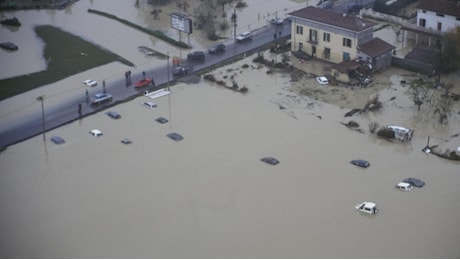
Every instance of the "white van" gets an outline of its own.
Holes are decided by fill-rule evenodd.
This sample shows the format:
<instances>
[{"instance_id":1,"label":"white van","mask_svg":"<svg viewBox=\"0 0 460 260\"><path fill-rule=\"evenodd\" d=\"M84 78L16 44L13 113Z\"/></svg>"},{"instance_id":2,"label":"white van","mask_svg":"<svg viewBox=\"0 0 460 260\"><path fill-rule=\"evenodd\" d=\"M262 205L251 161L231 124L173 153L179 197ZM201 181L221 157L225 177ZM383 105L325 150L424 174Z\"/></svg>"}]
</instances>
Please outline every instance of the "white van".
<instances>
[{"instance_id":1,"label":"white van","mask_svg":"<svg viewBox=\"0 0 460 260\"><path fill-rule=\"evenodd\" d=\"M409 191L413 189L413 186L411 184L404 182L399 182L396 186L397 189L403 191Z\"/></svg>"},{"instance_id":2,"label":"white van","mask_svg":"<svg viewBox=\"0 0 460 260\"><path fill-rule=\"evenodd\" d=\"M376 204L371 202L363 202L355 206L356 209L362 212L367 213L372 215L377 213L378 211Z\"/></svg>"}]
</instances>

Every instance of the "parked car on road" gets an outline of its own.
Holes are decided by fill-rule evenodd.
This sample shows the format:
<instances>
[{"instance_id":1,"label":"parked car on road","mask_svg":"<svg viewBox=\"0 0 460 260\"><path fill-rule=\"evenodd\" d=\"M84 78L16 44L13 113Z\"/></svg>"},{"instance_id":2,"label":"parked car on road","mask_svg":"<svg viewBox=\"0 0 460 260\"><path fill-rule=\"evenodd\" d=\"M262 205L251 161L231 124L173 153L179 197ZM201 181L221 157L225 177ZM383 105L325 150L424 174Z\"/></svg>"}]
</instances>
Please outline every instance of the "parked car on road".
<instances>
[{"instance_id":1,"label":"parked car on road","mask_svg":"<svg viewBox=\"0 0 460 260\"><path fill-rule=\"evenodd\" d=\"M237 42L242 42L246 41L251 40L253 36L251 32L247 31L248 32L244 32L240 34L236 37Z\"/></svg>"},{"instance_id":2,"label":"parked car on road","mask_svg":"<svg viewBox=\"0 0 460 260\"><path fill-rule=\"evenodd\" d=\"M219 44L216 44L212 46L208 49L208 52L211 54L215 54L220 52L224 52L226 47L225 44L221 43L217 43Z\"/></svg>"},{"instance_id":3,"label":"parked car on road","mask_svg":"<svg viewBox=\"0 0 460 260\"><path fill-rule=\"evenodd\" d=\"M86 86L93 87L97 86L97 81L90 79L84 81L83 82Z\"/></svg>"},{"instance_id":4,"label":"parked car on road","mask_svg":"<svg viewBox=\"0 0 460 260\"><path fill-rule=\"evenodd\" d=\"M350 161L351 164L364 168L366 168L370 166L370 163L368 161L361 159L356 159L358 160L354 160Z\"/></svg>"},{"instance_id":5,"label":"parked car on road","mask_svg":"<svg viewBox=\"0 0 460 260\"><path fill-rule=\"evenodd\" d=\"M174 67L172 72L173 76L174 77L178 77L186 75L188 73L188 69L185 67L181 66L177 66L175 67Z\"/></svg>"},{"instance_id":6,"label":"parked car on road","mask_svg":"<svg viewBox=\"0 0 460 260\"><path fill-rule=\"evenodd\" d=\"M261 161L271 165L276 165L280 162L275 158L271 157L265 157L261 159Z\"/></svg>"},{"instance_id":7,"label":"parked car on road","mask_svg":"<svg viewBox=\"0 0 460 260\"><path fill-rule=\"evenodd\" d=\"M110 101L112 100L112 95L107 93L98 93L91 97L90 100L91 104L99 104L103 102Z\"/></svg>"},{"instance_id":8,"label":"parked car on road","mask_svg":"<svg viewBox=\"0 0 460 260\"><path fill-rule=\"evenodd\" d=\"M152 87L155 86L154 82L152 78L145 78L143 79L138 81L134 83L135 88L140 88L145 87L151 85Z\"/></svg>"},{"instance_id":9,"label":"parked car on road","mask_svg":"<svg viewBox=\"0 0 460 260\"><path fill-rule=\"evenodd\" d=\"M419 179L410 177L411 178L407 178L402 181L410 184L412 185L412 186L420 188L424 186L425 184L425 182Z\"/></svg>"},{"instance_id":10,"label":"parked car on road","mask_svg":"<svg viewBox=\"0 0 460 260\"><path fill-rule=\"evenodd\" d=\"M269 22L271 23L269 24L276 25L282 25L284 23L284 19L280 18L272 18Z\"/></svg>"},{"instance_id":11,"label":"parked car on road","mask_svg":"<svg viewBox=\"0 0 460 260\"><path fill-rule=\"evenodd\" d=\"M205 53L202 51L195 51L191 53L190 52L187 56L187 59L191 61L195 60L199 60L204 61L205 59Z\"/></svg>"}]
</instances>

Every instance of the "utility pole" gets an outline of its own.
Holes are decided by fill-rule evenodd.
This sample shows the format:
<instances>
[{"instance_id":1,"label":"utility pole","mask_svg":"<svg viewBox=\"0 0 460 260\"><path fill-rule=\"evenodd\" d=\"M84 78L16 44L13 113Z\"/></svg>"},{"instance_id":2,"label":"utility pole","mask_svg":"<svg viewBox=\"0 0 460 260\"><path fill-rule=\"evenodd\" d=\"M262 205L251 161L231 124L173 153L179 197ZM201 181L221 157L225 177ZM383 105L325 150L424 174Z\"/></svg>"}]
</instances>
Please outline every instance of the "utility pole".
<instances>
[{"instance_id":1,"label":"utility pole","mask_svg":"<svg viewBox=\"0 0 460 260\"><path fill-rule=\"evenodd\" d=\"M236 29L237 25L236 20L237 19L236 12L236 8L234 8L234 11L231 18L234 26L234 38L236 42Z\"/></svg>"},{"instance_id":2,"label":"utility pole","mask_svg":"<svg viewBox=\"0 0 460 260\"><path fill-rule=\"evenodd\" d=\"M42 116L42 128L43 140L45 143L45 122L44 105L44 100L45 96L43 95L40 96L36 98L36 100L41 102Z\"/></svg>"}]
</instances>

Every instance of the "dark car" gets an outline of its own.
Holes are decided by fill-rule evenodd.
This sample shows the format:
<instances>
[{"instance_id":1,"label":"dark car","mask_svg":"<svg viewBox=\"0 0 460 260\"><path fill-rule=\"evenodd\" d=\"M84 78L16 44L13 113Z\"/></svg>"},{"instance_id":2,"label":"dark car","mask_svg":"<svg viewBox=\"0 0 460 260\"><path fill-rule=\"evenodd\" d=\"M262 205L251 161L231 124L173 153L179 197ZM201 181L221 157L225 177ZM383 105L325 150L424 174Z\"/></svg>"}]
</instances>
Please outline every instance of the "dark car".
<instances>
[{"instance_id":1,"label":"dark car","mask_svg":"<svg viewBox=\"0 0 460 260\"><path fill-rule=\"evenodd\" d=\"M56 144L61 144L65 143L65 140L62 138L58 136L52 136L51 139L51 141L55 143Z\"/></svg>"},{"instance_id":2,"label":"dark car","mask_svg":"<svg viewBox=\"0 0 460 260\"><path fill-rule=\"evenodd\" d=\"M360 159L356 159L358 160L354 160L350 161L351 164L364 168L366 168L370 166L370 163L368 161Z\"/></svg>"},{"instance_id":3,"label":"dark car","mask_svg":"<svg viewBox=\"0 0 460 260\"><path fill-rule=\"evenodd\" d=\"M184 139L180 134L174 132L172 133L167 134L167 138L168 137L175 141L180 141Z\"/></svg>"},{"instance_id":4,"label":"dark car","mask_svg":"<svg viewBox=\"0 0 460 260\"><path fill-rule=\"evenodd\" d=\"M168 119L167 119L163 117L159 117L154 121L157 121L159 123L164 124L168 122Z\"/></svg>"},{"instance_id":5,"label":"dark car","mask_svg":"<svg viewBox=\"0 0 460 260\"><path fill-rule=\"evenodd\" d=\"M402 181L410 184L412 185L412 186L420 188L424 186L425 184L425 182L419 179L415 178L414 178L410 177L412 178L407 178Z\"/></svg>"},{"instance_id":6,"label":"dark car","mask_svg":"<svg viewBox=\"0 0 460 260\"><path fill-rule=\"evenodd\" d=\"M204 61L205 59L205 53L202 51L195 51L193 52L188 54L187 57L188 60L199 60Z\"/></svg>"},{"instance_id":7,"label":"dark car","mask_svg":"<svg viewBox=\"0 0 460 260\"><path fill-rule=\"evenodd\" d=\"M260 160L268 164L272 165L276 165L280 162L275 158L271 157L265 157Z\"/></svg>"},{"instance_id":8,"label":"dark car","mask_svg":"<svg viewBox=\"0 0 460 260\"><path fill-rule=\"evenodd\" d=\"M175 66L177 67L174 67L172 72L173 76L174 77L178 77L186 75L188 73L188 69L185 67L179 66Z\"/></svg>"},{"instance_id":9,"label":"dark car","mask_svg":"<svg viewBox=\"0 0 460 260\"><path fill-rule=\"evenodd\" d=\"M120 119L121 117L121 115L115 111L108 111L106 114L110 117L114 119Z\"/></svg>"},{"instance_id":10,"label":"dark car","mask_svg":"<svg viewBox=\"0 0 460 260\"><path fill-rule=\"evenodd\" d=\"M226 46L222 43L220 43L215 45L214 45L209 48L208 51L210 54L214 54L225 51Z\"/></svg>"}]
</instances>

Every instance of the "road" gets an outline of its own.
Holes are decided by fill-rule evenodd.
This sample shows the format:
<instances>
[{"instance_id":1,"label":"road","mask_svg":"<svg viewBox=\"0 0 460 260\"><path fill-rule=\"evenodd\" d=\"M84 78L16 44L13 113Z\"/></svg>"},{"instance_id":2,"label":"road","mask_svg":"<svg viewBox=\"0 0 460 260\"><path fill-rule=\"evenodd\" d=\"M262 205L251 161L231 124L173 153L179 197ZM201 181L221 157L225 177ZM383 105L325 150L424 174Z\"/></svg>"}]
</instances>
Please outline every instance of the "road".
<instances>
[{"instance_id":1,"label":"road","mask_svg":"<svg viewBox=\"0 0 460 260\"><path fill-rule=\"evenodd\" d=\"M93 106L94 105L88 104L84 95L60 102L52 107L46 104L46 96L44 100L44 118L45 132L70 122L77 120L82 117L87 116L107 108L134 97L142 95L145 90L153 90L147 87L138 89L134 88L133 84L127 85L124 77L119 77L106 84L106 92L113 95L112 101ZM206 58L204 62L190 62L186 61L186 66L194 67L191 74L246 53L252 52L269 43L273 42L275 32L281 32L281 37L288 37L290 34L290 25L287 20L283 25L276 27L273 25L268 25L260 29L253 31L253 39L242 43L235 43L227 44L225 52L218 54L206 54ZM43 133L42 117L41 113L37 113L38 116L28 116L25 118L18 118L16 124L11 126L0 133L0 147L5 147L20 142L29 138ZM173 79L172 74L172 69L165 66L149 70L145 70L146 77L152 77L156 85L155 89L166 87L168 82ZM142 72L131 74L132 83L143 78ZM78 105L82 103L82 116L78 112Z\"/></svg>"},{"instance_id":2,"label":"road","mask_svg":"<svg viewBox=\"0 0 460 260\"><path fill-rule=\"evenodd\" d=\"M45 132L78 119L82 117L90 115L136 96L142 95L147 88L135 89L132 84L127 87L124 76L110 81L106 86L107 93L113 94L113 101L95 106L88 105L84 96L75 97L74 99L64 101L51 107L46 104L46 97L44 101ZM262 28L253 31L253 39L243 43L234 43L228 44L224 53L213 55L206 54L205 62L199 62L187 64L189 66L193 66L193 73L220 63L246 53L252 52L265 45L274 41L274 34L281 32L281 37L286 37L290 36L290 23L286 20L281 26L268 25ZM41 113L37 113L38 117L30 115L25 118L18 118L15 124L0 133L0 147L5 147L20 142L43 132ZM152 77L156 84L157 89L163 88L172 78L172 70L166 65L162 67L145 71L147 77ZM358 4L367 7L371 6L375 0L338 0L331 9L336 12L346 12L348 5ZM133 82L143 78L142 72L130 75ZM81 117L78 112L78 105L83 103Z\"/></svg>"}]
</instances>

